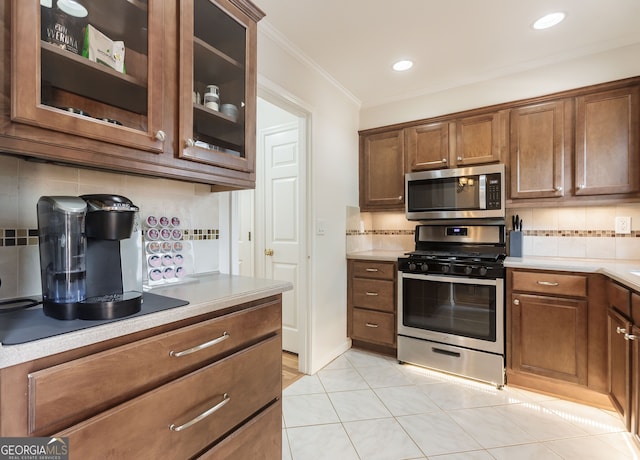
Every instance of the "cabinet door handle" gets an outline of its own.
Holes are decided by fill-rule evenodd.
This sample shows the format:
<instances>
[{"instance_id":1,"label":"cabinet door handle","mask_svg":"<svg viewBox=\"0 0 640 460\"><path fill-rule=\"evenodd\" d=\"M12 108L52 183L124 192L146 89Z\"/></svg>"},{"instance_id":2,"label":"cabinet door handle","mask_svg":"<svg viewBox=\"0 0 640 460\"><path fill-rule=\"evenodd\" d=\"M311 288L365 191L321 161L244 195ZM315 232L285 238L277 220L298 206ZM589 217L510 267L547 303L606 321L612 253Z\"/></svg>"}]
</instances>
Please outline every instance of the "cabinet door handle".
<instances>
[{"instance_id":1,"label":"cabinet door handle","mask_svg":"<svg viewBox=\"0 0 640 460\"><path fill-rule=\"evenodd\" d=\"M555 191L560 192L563 190L563 187L557 186L555 187Z\"/></svg>"},{"instance_id":2,"label":"cabinet door handle","mask_svg":"<svg viewBox=\"0 0 640 460\"><path fill-rule=\"evenodd\" d=\"M380 295L376 292L366 292L366 295L369 296L377 296Z\"/></svg>"},{"instance_id":3,"label":"cabinet door handle","mask_svg":"<svg viewBox=\"0 0 640 460\"><path fill-rule=\"evenodd\" d=\"M379 327L378 324L372 323L367 322L366 324L365 322L366 327L373 328L377 328Z\"/></svg>"},{"instance_id":4,"label":"cabinet door handle","mask_svg":"<svg viewBox=\"0 0 640 460\"><path fill-rule=\"evenodd\" d=\"M616 333L621 334L627 334L627 330L624 328L622 328L618 326L617 328L616 326Z\"/></svg>"},{"instance_id":5,"label":"cabinet door handle","mask_svg":"<svg viewBox=\"0 0 640 460\"><path fill-rule=\"evenodd\" d=\"M514 299L513 302L514 305L520 305L520 300L518 299Z\"/></svg>"},{"instance_id":6,"label":"cabinet door handle","mask_svg":"<svg viewBox=\"0 0 640 460\"><path fill-rule=\"evenodd\" d=\"M195 141L192 139L190 138L185 141L185 143L186 147L190 148L195 146Z\"/></svg>"},{"instance_id":7,"label":"cabinet door handle","mask_svg":"<svg viewBox=\"0 0 640 460\"><path fill-rule=\"evenodd\" d=\"M376 268L366 268L366 271L369 272L377 272L380 271Z\"/></svg>"},{"instance_id":8,"label":"cabinet door handle","mask_svg":"<svg viewBox=\"0 0 640 460\"><path fill-rule=\"evenodd\" d=\"M625 333L624 338L626 340L635 340L636 338L636 336L632 334Z\"/></svg>"},{"instance_id":9,"label":"cabinet door handle","mask_svg":"<svg viewBox=\"0 0 640 460\"><path fill-rule=\"evenodd\" d=\"M463 160L464 159L460 156L458 156L457 158L457 162L458 160L459 162Z\"/></svg>"},{"instance_id":10,"label":"cabinet door handle","mask_svg":"<svg viewBox=\"0 0 640 460\"><path fill-rule=\"evenodd\" d=\"M541 281L537 281L538 286L539 285L546 286L559 286L559 283L557 282Z\"/></svg>"},{"instance_id":11,"label":"cabinet door handle","mask_svg":"<svg viewBox=\"0 0 640 460\"><path fill-rule=\"evenodd\" d=\"M402 201L403 197L401 194L398 198L399 201Z\"/></svg>"},{"instance_id":12,"label":"cabinet door handle","mask_svg":"<svg viewBox=\"0 0 640 460\"><path fill-rule=\"evenodd\" d=\"M178 352L174 351L170 351L169 355L173 357L180 357L188 355L207 348L217 344L229 338L231 336L225 331L221 336L208 342L201 344L183 351Z\"/></svg>"},{"instance_id":13,"label":"cabinet door handle","mask_svg":"<svg viewBox=\"0 0 640 460\"><path fill-rule=\"evenodd\" d=\"M179 432L188 428L192 426L205 418L209 416L221 408L230 401L230 396L226 393L223 394L223 400L214 406L197 416L191 420L181 425L176 426L175 424L171 424L169 428L172 431Z\"/></svg>"},{"instance_id":14,"label":"cabinet door handle","mask_svg":"<svg viewBox=\"0 0 640 460\"><path fill-rule=\"evenodd\" d=\"M445 158L444 158L440 161L444 164L445 164L449 161Z\"/></svg>"}]
</instances>

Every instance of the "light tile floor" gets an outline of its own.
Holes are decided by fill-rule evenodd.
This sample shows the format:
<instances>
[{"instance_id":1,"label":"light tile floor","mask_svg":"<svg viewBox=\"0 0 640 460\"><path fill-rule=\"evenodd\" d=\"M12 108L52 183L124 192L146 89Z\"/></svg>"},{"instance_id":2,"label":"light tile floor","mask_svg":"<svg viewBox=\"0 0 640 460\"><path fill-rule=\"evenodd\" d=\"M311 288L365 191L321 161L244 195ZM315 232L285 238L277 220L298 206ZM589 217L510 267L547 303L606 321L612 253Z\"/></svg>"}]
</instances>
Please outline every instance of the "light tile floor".
<instances>
[{"instance_id":1,"label":"light tile floor","mask_svg":"<svg viewBox=\"0 0 640 460\"><path fill-rule=\"evenodd\" d=\"M400 365L392 358L352 349L343 354L315 375L305 376L283 391L283 459L302 460L373 460L426 459L451 460L552 460L596 460L640 459L640 454L616 413L611 412L509 387L499 390L492 386L408 365Z\"/></svg>"}]
</instances>

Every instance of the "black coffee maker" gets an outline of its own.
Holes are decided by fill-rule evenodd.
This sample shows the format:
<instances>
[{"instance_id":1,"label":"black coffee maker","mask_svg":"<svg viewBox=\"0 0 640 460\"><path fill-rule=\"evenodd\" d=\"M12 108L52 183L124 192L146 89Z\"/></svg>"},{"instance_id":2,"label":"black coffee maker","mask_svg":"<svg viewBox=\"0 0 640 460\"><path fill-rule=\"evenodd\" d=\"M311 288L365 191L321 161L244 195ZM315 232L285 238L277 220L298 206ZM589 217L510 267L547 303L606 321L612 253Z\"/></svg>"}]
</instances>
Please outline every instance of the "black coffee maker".
<instances>
[{"instance_id":1,"label":"black coffee maker","mask_svg":"<svg viewBox=\"0 0 640 460\"><path fill-rule=\"evenodd\" d=\"M44 196L39 199L37 207L43 307L45 315L58 319L69 320L75 319L98 320L118 318L140 312L142 301L142 239L137 207L125 196L96 194L77 197L63 196Z\"/></svg>"}]
</instances>

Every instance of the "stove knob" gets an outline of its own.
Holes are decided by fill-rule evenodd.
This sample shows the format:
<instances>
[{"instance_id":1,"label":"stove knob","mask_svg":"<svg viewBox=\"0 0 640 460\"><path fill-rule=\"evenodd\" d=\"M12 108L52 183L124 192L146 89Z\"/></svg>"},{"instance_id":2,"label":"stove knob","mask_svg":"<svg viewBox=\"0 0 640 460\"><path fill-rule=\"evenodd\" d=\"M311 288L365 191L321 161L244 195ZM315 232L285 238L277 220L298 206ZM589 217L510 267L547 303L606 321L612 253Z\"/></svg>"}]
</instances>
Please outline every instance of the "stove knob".
<instances>
[{"instance_id":1,"label":"stove knob","mask_svg":"<svg viewBox=\"0 0 640 460\"><path fill-rule=\"evenodd\" d=\"M411 262L410 264L409 262L409 270L414 271L412 270L416 270L417 267L415 263Z\"/></svg>"},{"instance_id":2,"label":"stove knob","mask_svg":"<svg viewBox=\"0 0 640 460\"><path fill-rule=\"evenodd\" d=\"M424 263L421 266L421 271L423 272L427 272L429 268L428 264Z\"/></svg>"},{"instance_id":3,"label":"stove knob","mask_svg":"<svg viewBox=\"0 0 640 460\"><path fill-rule=\"evenodd\" d=\"M486 275L488 270L487 269L486 267L480 267L479 272L479 273L481 276L485 276Z\"/></svg>"},{"instance_id":4,"label":"stove knob","mask_svg":"<svg viewBox=\"0 0 640 460\"><path fill-rule=\"evenodd\" d=\"M442 272L446 273L450 272L451 268L452 267L448 264L446 264L441 267Z\"/></svg>"},{"instance_id":5,"label":"stove knob","mask_svg":"<svg viewBox=\"0 0 640 460\"><path fill-rule=\"evenodd\" d=\"M472 272L472 267L470 266L465 266L464 271L464 272L466 275L470 275Z\"/></svg>"}]
</instances>

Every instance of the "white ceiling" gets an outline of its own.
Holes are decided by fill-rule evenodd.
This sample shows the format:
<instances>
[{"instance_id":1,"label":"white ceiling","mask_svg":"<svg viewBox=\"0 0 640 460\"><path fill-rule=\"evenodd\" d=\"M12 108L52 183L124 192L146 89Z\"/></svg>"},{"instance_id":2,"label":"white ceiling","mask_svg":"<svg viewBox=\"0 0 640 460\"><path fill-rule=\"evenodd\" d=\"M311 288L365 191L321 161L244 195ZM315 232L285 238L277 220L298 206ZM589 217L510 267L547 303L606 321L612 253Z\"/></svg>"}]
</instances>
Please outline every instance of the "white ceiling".
<instances>
[{"instance_id":1,"label":"white ceiling","mask_svg":"<svg viewBox=\"0 0 640 460\"><path fill-rule=\"evenodd\" d=\"M280 37L290 46L320 67L365 107L369 107L499 77L640 42L640 0L277 0L253 0L266 14L262 27ZM541 31L532 30L531 24L543 14L561 10L568 16L558 27ZM416 63L409 72L399 73L392 70L391 65L400 58L410 58Z\"/></svg>"}]
</instances>

